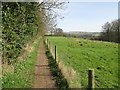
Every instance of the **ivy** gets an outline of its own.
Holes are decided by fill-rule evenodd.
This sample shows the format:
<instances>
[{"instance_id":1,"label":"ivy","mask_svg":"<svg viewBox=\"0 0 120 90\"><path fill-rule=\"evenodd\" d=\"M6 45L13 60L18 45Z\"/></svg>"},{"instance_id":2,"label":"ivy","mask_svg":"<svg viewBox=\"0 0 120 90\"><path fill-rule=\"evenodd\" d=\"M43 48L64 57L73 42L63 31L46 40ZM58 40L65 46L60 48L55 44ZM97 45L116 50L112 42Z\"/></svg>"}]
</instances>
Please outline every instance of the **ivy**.
<instances>
[{"instance_id":1,"label":"ivy","mask_svg":"<svg viewBox=\"0 0 120 90\"><path fill-rule=\"evenodd\" d=\"M2 34L2 38L3 54L3 63L6 62L9 64L12 64L16 62L17 60L17 58L23 50L22 49L29 41L33 41L35 37L35 35L39 34L38 25L37 19L36 12L39 10L37 6L40 4L36 2L5 2L1 5L3 5L2 12L2 28L3 26Z\"/></svg>"}]
</instances>

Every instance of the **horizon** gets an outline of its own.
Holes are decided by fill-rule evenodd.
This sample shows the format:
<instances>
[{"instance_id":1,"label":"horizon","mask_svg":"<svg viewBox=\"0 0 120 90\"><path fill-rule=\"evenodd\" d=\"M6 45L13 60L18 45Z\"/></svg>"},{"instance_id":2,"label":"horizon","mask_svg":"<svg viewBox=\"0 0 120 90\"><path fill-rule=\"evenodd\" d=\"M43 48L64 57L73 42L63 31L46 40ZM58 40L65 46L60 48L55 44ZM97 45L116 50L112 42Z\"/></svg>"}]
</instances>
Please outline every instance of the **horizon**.
<instances>
[{"instance_id":1,"label":"horizon","mask_svg":"<svg viewBox=\"0 0 120 90\"><path fill-rule=\"evenodd\" d=\"M64 13L61 14L64 16L64 19L60 20L59 18L58 21L58 27L63 29L64 32L78 31L81 32L101 32L102 30L102 26L107 22L111 22L117 19L118 19L118 3L116 2L70 2L67 6L67 8Z\"/></svg>"},{"instance_id":2,"label":"horizon","mask_svg":"<svg viewBox=\"0 0 120 90\"><path fill-rule=\"evenodd\" d=\"M92 34L92 31L64 31L63 29L63 32L91 32ZM98 33L100 33L99 31ZM93 32L94 34L94 31Z\"/></svg>"}]
</instances>

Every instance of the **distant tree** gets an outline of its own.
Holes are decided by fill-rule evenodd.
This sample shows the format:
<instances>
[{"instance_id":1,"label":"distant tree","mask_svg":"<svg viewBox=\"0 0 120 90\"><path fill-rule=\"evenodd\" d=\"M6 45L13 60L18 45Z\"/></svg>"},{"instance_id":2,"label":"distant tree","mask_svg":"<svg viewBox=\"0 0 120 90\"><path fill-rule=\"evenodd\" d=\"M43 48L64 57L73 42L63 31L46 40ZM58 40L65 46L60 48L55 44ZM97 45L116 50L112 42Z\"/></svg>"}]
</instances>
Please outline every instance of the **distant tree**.
<instances>
[{"instance_id":1,"label":"distant tree","mask_svg":"<svg viewBox=\"0 0 120 90\"><path fill-rule=\"evenodd\" d=\"M100 35L99 39L101 40L113 42L119 42L119 32L120 34L119 29L118 20L115 20L110 23L108 22L103 25L102 28L103 29Z\"/></svg>"},{"instance_id":2,"label":"distant tree","mask_svg":"<svg viewBox=\"0 0 120 90\"><path fill-rule=\"evenodd\" d=\"M111 24L108 22L106 23L102 26L101 39L107 41L109 40L110 36L109 37Z\"/></svg>"},{"instance_id":3,"label":"distant tree","mask_svg":"<svg viewBox=\"0 0 120 90\"><path fill-rule=\"evenodd\" d=\"M54 32L54 35L62 36L63 34L63 30L60 28L56 28Z\"/></svg>"}]
</instances>

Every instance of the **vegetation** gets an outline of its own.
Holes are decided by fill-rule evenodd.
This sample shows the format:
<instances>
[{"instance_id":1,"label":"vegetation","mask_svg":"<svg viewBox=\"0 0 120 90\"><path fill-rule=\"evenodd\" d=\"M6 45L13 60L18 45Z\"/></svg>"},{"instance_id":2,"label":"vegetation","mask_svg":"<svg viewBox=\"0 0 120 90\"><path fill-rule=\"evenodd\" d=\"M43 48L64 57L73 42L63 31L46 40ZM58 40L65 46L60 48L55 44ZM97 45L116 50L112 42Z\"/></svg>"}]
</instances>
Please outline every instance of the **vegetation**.
<instances>
[{"instance_id":1,"label":"vegetation","mask_svg":"<svg viewBox=\"0 0 120 90\"><path fill-rule=\"evenodd\" d=\"M53 76L54 76L55 81L56 80L57 87L62 90L64 89L68 89L69 86L68 85L67 81L62 74L61 71L58 66L56 62L53 58L51 54L50 53L49 49L48 48L46 44L46 54L49 60L49 66L52 68L50 68Z\"/></svg>"},{"instance_id":2,"label":"vegetation","mask_svg":"<svg viewBox=\"0 0 120 90\"><path fill-rule=\"evenodd\" d=\"M63 36L68 37L82 38L85 39L94 39L98 37L100 33L101 32L82 32L76 31L72 31L70 32L65 32L63 35Z\"/></svg>"},{"instance_id":3,"label":"vegetation","mask_svg":"<svg viewBox=\"0 0 120 90\"><path fill-rule=\"evenodd\" d=\"M64 65L72 67L75 71L81 75L80 77L82 86L86 87L86 88L88 87L87 82L88 82L87 77L88 72L87 72L89 68L91 68L95 69L95 87L98 88L116 88L120 87L118 85L118 44L109 42L97 41L83 39L75 38L56 37L55 37L47 37L53 47L55 45L57 46L58 56L59 60L63 62Z\"/></svg>"},{"instance_id":4,"label":"vegetation","mask_svg":"<svg viewBox=\"0 0 120 90\"><path fill-rule=\"evenodd\" d=\"M45 1L39 3L37 2L4 2L2 7L2 28L3 26L2 35L2 39L3 52L2 56L3 56L2 60L3 64L4 62L9 64L13 64L17 61L17 57L23 52L23 46L24 48L26 44L32 41L33 41L39 37L39 35L44 36L46 30L49 30L49 28L54 26L56 24L55 20L58 15L55 10L60 9L61 9L65 2L61 2L57 0L53 2L49 0L45 0Z\"/></svg>"},{"instance_id":5,"label":"vegetation","mask_svg":"<svg viewBox=\"0 0 120 90\"><path fill-rule=\"evenodd\" d=\"M3 81L2 86L2 88L32 88L33 83L34 79L34 73L35 65L35 61L37 58L37 54L39 46L41 40L40 39L35 43L34 44L34 51L31 52L24 60L18 61L18 62L14 64L14 67L15 71L13 72L5 71L8 73L4 73L4 75L2 77L2 83Z\"/></svg>"},{"instance_id":6,"label":"vegetation","mask_svg":"<svg viewBox=\"0 0 120 90\"><path fill-rule=\"evenodd\" d=\"M48 35L50 31L51 34L49 35L54 36L63 36L63 30L61 28L57 28L53 30L50 30L48 33Z\"/></svg>"},{"instance_id":7,"label":"vegetation","mask_svg":"<svg viewBox=\"0 0 120 90\"><path fill-rule=\"evenodd\" d=\"M3 73L2 77L3 83L3 88L31 88L32 86L33 78L33 74L32 76L34 69L34 64L36 57L38 46L39 41L36 46L35 44L35 48L34 52L31 53L29 57L28 55L24 61L20 60L17 58L25 52L24 48L28 45L32 45L36 39L36 41L38 40L40 36L44 37L45 32L51 27L55 25L56 23L56 18L58 15L58 13L54 10L61 9L63 5L64 7L65 2L60 2L59 0L55 0L53 3L51 0L44 0L40 2L3 2L2 5L2 31L1 29L2 35L2 40L0 40L2 43L2 64L3 68L6 68L2 71ZM3 66L7 66L7 68L6 67ZM0 48L1 50L1 46Z\"/></svg>"},{"instance_id":8,"label":"vegetation","mask_svg":"<svg viewBox=\"0 0 120 90\"><path fill-rule=\"evenodd\" d=\"M16 60L18 56L19 56L22 51L23 53L23 47L25 47L25 45L31 41L33 41L36 37L37 39L36 35L37 37L40 33L39 28L38 30L37 18L36 13L38 9L38 6L39 4L35 2L26 2L28 3L21 2L17 3L19 2L5 2L4 4L3 2L2 24L3 29L2 32L2 37L3 41L2 39L3 53L3 61L2 59L3 63L7 62L5 63L12 64L14 63L18 60Z\"/></svg>"},{"instance_id":9,"label":"vegetation","mask_svg":"<svg viewBox=\"0 0 120 90\"><path fill-rule=\"evenodd\" d=\"M115 20L110 23L108 22L104 24L102 28L103 28L103 29L99 38L101 40L112 42L117 42L118 44L120 39L119 34L120 34L119 29L118 20Z\"/></svg>"},{"instance_id":10,"label":"vegetation","mask_svg":"<svg viewBox=\"0 0 120 90\"><path fill-rule=\"evenodd\" d=\"M44 37L46 31L51 31L49 32L53 33L53 30L55 35L60 36L69 36L69 34L67 34L63 33L62 29L58 28L56 28L56 17L59 16L57 12L57 9L62 9L62 8L65 4L65 2L61 2L58 0L54 0L54 3L50 0L44 0L41 2L3 2L2 5L2 12L0 15L2 14L2 32L2 41L0 38L0 42L2 42L2 47L3 53L1 54L2 56L2 63L4 68L6 68L4 66L8 66L6 70L1 72L3 72L2 80L3 80L2 86L3 84L3 88L30 88L32 87L34 70L34 66L37 54L37 52L40 41L39 37L41 36ZM48 37L48 38L52 44L53 45L57 45L59 59L67 66L74 67L72 68L78 72L81 76L81 82L84 87L87 87L87 72L88 68L94 68L95 70L95 87L100 88L106 88L104 87L111 88L115 88L119 87L118 84L118 47L116 43L109 43L112 42L119 42L119 33L118 20L117 20L110 23L106 23L103 27L103 31L100 36L99 40L109 41L111 42L94 41L82 39L73 38L55 37ZM50 60L51 61L49 61L52 73L55 78L57 82L56 82L59 88L68 88L68 85L56 63L51 56L47 48L46 54ZM29 54L24 60L18 60L18 57L24 52L24 48L25 48L27 44L32 44L33 42L34 44L34 51ZM88 34L89 35L80 35L84 38L93 36ZM35 39L39 41L38 42L34 43ZM73 35L73 37L77 37L75 36Z\"/></svg>"}]
</instances>

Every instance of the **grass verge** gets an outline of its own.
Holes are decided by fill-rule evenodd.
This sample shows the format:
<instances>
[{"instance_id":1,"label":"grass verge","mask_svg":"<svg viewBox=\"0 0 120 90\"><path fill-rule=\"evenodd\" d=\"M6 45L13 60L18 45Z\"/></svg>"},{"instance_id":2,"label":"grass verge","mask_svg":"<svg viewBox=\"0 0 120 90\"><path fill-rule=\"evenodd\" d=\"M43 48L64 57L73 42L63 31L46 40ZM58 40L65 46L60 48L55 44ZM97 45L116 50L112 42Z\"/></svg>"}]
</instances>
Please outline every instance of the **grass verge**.
<instances>
[{"instance_id":1,"label":"grass verge","mask_svg":"<svg viewBox=\"0 0 120 90\"><path fill-rule=\"evenodd\" d=\"M61 71L58 66L56 62L53 58L53 57L50 52L46 44L45 43L46 53L47 57L49 61L49 63L50 69L55 81L56 81L56 85L59 89L63 90L63 89L67 90L69 88L67 80L65 79L61 72Z\"/></svg>"},{"instance_id":2,"label":"grass verge","mask_svg":"<svg viewBox=\"0 0 120 90\"><path fill-rule=\"evenodd\" d=\"M32 44L34 45L34 49L33 52L32 52L27 56L26 57L24 60L20 61L18 61L18 62L14 64L15 71L10 73L11 72L7 73L6 72L3 76L2 74L2 88L32 88L32 86L34 79L35 62L35 59L36 61L39 45L41 40L39 39L36 43Z\"/></svg>"}]
</instances>

